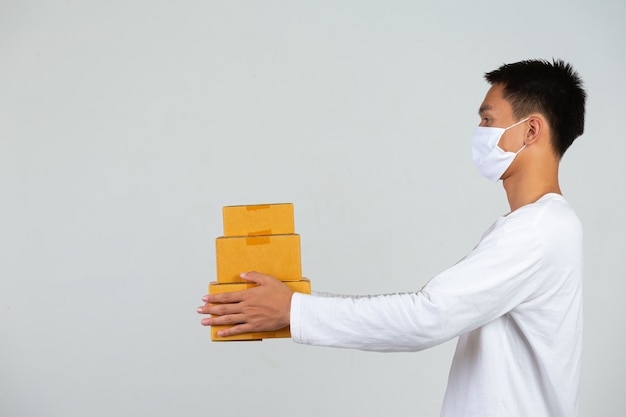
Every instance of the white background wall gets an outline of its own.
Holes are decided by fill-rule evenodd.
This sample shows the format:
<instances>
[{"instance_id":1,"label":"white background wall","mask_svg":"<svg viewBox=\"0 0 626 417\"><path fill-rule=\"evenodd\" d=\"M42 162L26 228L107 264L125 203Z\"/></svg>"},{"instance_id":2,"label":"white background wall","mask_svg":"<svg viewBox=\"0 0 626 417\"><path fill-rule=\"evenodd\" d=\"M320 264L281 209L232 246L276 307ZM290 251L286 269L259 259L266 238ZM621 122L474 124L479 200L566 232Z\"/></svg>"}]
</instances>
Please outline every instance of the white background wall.
<instances>
[{"instance_id":1,"label":"white background wall","mask_svg":"<svg viewBox=\"0 0 626 417\"><path fill-rule=\"evenodd\" d=\"M221 235L222 205L280 202L295 202L297 231L302 236L303 271L317 290L360 294L416 290L471 249L490 222L508 209L503 190L479 176L472 164L468 141L478 120L476 111L488 87L481 75L505 63L528 58L564 58L582 74L589 93L586 133L566 154L562 166L562 189L583 220L586 232L585 337L581 401L582 416L622 416L626 414L625 307L626 192L625 151L626 3L611 0L502 2L348 1L2 1L0 6L0 416L206 416L276 415L323 416L437 416L455 343L414 354L380 354L299 346L286 339L251 343L212 343L195 310L215 273L215 238Z\"/></svg>"}]
</instances>

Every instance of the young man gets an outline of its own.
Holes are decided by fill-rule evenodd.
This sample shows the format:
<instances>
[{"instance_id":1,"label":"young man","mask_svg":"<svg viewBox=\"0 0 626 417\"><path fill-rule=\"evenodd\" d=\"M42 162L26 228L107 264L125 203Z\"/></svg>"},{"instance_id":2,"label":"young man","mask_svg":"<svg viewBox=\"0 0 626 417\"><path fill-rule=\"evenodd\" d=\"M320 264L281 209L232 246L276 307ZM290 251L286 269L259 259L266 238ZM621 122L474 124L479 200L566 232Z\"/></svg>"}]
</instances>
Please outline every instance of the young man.
<instances>
[{"instance_id":1,"label":"young man","mask_svg":"<svg viewBox=\"0 0 626 417\"><path fill-rule=\"evenodd\" d=\"M578 393L582 336L582 231L578 218L561 195L558 179L559 162L566 149L583 132L585 97L581 81L570 65L557 61L532 60L506 65L484 76L491 85L479 110L481 121L472 138L473 159L480 172L492 181L502 180L511 209L510 213L497 219L473 251L458 263L434 278L418 293L355 297L324 297L294 293L274 278L255 272L245 273L241 276L260 285L246 291L205 296L198 313L220 315L202 319L202 325L236 324L223 335L278 329L290 324L294 341L307 344L379 351L419 351L459 337L440 416L574 417L578 415Z\"/></svg>"}]
</instances>

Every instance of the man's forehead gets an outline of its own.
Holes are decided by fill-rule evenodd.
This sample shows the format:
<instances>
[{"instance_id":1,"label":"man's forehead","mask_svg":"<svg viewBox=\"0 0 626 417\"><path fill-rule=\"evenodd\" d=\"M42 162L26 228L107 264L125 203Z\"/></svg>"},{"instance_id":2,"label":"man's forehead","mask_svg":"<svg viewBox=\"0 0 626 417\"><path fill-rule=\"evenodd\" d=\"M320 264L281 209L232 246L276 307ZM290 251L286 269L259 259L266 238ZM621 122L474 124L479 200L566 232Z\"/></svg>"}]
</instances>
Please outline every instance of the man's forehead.
<instances>
[{"instance_id":1,"label":"man's forehead","mask_svg":"<svg viewBox=\"0 0 626 417\"><path fill-rule=\"evenodd\" d=\"M478 111L478 114L481 115L492 110L493 110L493 108L490 104L483 102L480 107Z\"/></svg>"},{"instance_id":2,"label":"man's forehead","mask_svg":"<svg viewBox=\"0 0 626 417\"><path fill-rule=\"evenodd\" d=\"M508 102L504 99L503 94L503 90L504 86L500 84L494 84L488 91L481 105L480 105L478 113L481 114L489 112L502 111L506 108L510 106Z\"/></svg>"}]
</instances>

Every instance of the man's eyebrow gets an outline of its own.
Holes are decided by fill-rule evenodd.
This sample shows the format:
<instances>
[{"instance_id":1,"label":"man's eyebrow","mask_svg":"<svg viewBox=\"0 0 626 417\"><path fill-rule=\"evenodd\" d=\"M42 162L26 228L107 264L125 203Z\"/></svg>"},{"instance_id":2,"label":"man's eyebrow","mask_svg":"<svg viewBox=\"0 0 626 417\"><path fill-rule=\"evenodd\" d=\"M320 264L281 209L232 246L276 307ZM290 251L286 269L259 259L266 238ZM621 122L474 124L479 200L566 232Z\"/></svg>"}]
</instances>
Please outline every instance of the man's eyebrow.
<instances>
[{"instance_id":1,"label":"man's eyebrow","mask_svg":"<svg viewBox=\"0 0 626 417\"><path fill-rule=\"evenodd\" d=\"M481 115L487 111L492 110L492 107L490 105L486 104L484 105L482 105L479 109L478 114Z\"/></svg>"}]
</instances>

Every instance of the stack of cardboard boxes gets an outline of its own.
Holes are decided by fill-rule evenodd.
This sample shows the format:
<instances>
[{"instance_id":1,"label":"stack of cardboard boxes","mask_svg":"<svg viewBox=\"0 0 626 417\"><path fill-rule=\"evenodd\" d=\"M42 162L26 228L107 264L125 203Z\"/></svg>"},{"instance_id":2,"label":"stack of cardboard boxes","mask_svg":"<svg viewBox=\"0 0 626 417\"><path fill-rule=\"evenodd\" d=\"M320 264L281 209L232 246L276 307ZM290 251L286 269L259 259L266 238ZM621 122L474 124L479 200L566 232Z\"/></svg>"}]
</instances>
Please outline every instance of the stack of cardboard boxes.
<instances>
[{"instance_id":1,"label":"stack of cardboard boxes","mask_svg":"<svg viewBox=\"0 0 626 417\"><path fill-rule=\"evenodd\" d=\"M256 285L241 278L241 272L256 271L278 278L294 291L310 294L311 290L310 281L302 276L301 263L300 236L295 233L293 204L267 204L263 205L231 206L223 207L224 236L216 239L217 281L209 284L209 293L214 294L248 289ZM246 340L258 340L266 338L282 338L291 336L289 327L272 332L258 332L220 338L216 332L229 326L213 326L211 332L213 341Z\"/></svg>"}]
</instances>

